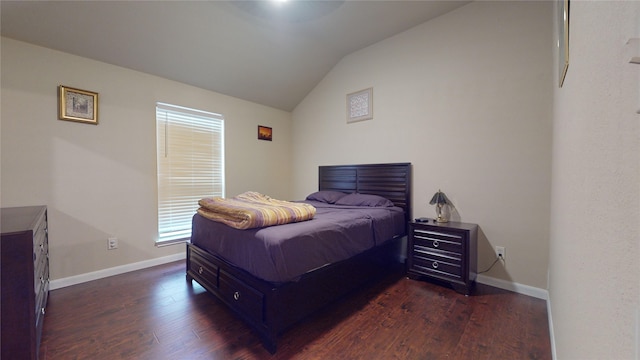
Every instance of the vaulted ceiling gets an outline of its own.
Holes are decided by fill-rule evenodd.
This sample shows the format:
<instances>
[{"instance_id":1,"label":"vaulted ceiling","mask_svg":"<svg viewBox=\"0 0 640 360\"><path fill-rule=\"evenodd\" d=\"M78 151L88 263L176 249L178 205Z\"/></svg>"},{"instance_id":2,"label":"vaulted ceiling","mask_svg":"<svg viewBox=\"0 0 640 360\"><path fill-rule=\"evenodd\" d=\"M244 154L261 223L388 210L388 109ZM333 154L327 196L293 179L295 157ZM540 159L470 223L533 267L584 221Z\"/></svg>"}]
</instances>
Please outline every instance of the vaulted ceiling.
<instances>
[{"instance_id":1,"label":"vaulted ceiling","mask_svg":"<svg viewBox=\"0 0 640 360\"><path fill-rule=\"evenodd\" d=\"M470 1L311 1L307 0L271 1L4 1L0 1L1 35L7 37L159 76L287 111L291 111L344 56L462 6Z\"/></svg>"}]
</instances>

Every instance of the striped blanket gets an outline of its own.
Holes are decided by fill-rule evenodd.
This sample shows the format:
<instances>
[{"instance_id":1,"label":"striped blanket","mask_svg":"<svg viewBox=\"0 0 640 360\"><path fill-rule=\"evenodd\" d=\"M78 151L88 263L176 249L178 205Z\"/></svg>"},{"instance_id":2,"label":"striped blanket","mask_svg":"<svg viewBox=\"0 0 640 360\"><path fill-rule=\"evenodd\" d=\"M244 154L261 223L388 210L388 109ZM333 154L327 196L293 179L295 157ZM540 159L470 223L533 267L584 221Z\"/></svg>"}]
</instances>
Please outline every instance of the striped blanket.
<instances>
[{"instance_id":1,"label":"striped blanket","mask_svg":"<svg viewBox=\"0 0 640 360\"><path fill-rule=\"evenodd\" d=\"M316 213L316 209L311 205L304 203L297 203L274 199L268 196L255 192L248 191L232 198L210 197L201 199L199 202L200 207L197 211L199 214L211 220L223 223L237 229L247 229L277 225L308 220L312 219Z\"/></svg>"}]
</instances>

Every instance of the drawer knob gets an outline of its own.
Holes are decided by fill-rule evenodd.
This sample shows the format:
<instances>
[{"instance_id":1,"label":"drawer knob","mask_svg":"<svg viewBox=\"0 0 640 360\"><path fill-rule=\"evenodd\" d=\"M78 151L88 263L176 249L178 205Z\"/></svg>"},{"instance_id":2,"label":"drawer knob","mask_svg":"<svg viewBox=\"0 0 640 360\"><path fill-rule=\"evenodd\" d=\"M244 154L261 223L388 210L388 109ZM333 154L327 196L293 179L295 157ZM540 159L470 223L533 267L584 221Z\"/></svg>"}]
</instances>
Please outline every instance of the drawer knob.
<instances>
[{"instance_id":1,"label":"drawer knob","mask_svg":"<svg viewBox=\"0 0 640 360\"><path fill-rule=\"evenodd\" d=\"M432 265L433 268L435 269L439 268L437 267L439 266L437 261L434 261Z\"/></svg>"},{"instance_id":2,"label":"drawer knob","mask_svg":"<svg viewBox=\"0 0 640 360\"><path fill-rule=\"evenodd\" d=\"M235 293L234 291L233 297L236 301L239 300L240 296L240 294L237 290Z\"/></svg>"},{"instance_id":3,"label":"drawer knob","mask_svg":"<svg viewBox=\"0 0 640 360\"><path fill-rule=\"evenodd\" d=\"M439 246L439 242L436 240L433 241L433 246L436 248L440 247Z\"/></svg>"},{"instance_id":4,"label":"drawer knob","mask_svg":"<svg viewBox=\"0 0 640 360\"><path fill-rule=\"evenodd\" d=\"M200 266L198 270L198 274L199 272L200 276L203 272L203 268Z\"/></svg>"}]
</instances>

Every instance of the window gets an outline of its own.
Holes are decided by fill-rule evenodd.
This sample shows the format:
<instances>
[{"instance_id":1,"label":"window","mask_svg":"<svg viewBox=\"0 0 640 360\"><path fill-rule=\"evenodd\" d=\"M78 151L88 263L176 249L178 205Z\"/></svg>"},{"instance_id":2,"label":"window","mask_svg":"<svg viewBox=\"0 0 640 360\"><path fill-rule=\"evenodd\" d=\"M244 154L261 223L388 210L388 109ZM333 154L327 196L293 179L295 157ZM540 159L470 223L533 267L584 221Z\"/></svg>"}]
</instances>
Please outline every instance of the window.
<instances>
[{"instance_id":1,"label":"window","mask_svg":"<svg viewBox=\"0 0 640 360\"><path fill-rule=\"evenodd\" d=\"M159 236L156 245L163 245L188 240L190 236L192 218L198 207L198 199L209 196L224 196L224 120L222 115L157 102L156 110L157 140L158 215L158 226Z\"/></svg>"}]
</instances>

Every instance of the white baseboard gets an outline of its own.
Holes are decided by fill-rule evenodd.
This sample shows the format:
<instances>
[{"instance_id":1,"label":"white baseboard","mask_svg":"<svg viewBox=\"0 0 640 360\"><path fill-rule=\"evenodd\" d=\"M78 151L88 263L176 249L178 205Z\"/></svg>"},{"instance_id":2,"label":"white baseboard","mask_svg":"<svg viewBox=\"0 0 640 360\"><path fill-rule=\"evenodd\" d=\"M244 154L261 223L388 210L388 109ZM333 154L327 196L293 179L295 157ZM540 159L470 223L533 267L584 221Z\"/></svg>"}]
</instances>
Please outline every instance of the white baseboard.
<instances>
[{"instance_id":1,"label":"white baseboard","mask_svg":"<svg viewBox=\"0 0 640 360\"><path fill-rule=\"evenodd\" d=\"M553 322L551 308L551 303L549 298L549 294L547 290L512 282L494 278L483 275L477 275L476 282L495 287L544 300L545 300L547 307L547 313L551 346L552 359L556 359L555 335L554 334Z\"/></svg>"},{"instance_id":2,"label":"white baseboard","mask_svg":"<svg viewBox=\"0 0 640 360\"><path fill-rule=\"evenodd\" d=\"M525 295L526 295L545 300L548 300L548 292L547 290L534 287L504 280L486 276L481 274L477 276L476 282L484 284Z\"/></svg>"},{"instance_id":3,"label":"white baseboard","mask_svg":"<svg viewBox=\"0 0 640 360\"><path fill-rule=\"evenodd\" d=\"M476 282L495 287L544 300L546 301L550 340L551 344L552 359L556 359L555 335L554 334L553 322L551 308L551 304L549 299L549 295L547 290L512 282L494 278L483 275L477 275Z\"/></svg>"},{"instance_id":4,"label":"white baseboard","mask_svg":"<svg viewBox=\"0 0 640 360\"><path fill-rule=\"evenodd\" d=\"M53 290L90 281L108 277L142 269L176 261L183 260L186 258L186 252L176 254L167 256L124 265L101 270L64 278L52 280L50 283L50 290Z\"/></svg>"},{"instance_id":5,"label":"white baseboard","mask_svg":"<svg viewBox=\"0 0 640 360\"><path fill-rule=\"evenodd\" d=\"M185 259L187 253L179 253L167 256L101 270L60 279L50 281L50 289L53 290L82 283L125 273ZM547 290L542 289L490 277L483 275L477 275L476 281L483 284L526 295L546 300L548 300L548 294Z\"/></svg>"}]
</instances>

